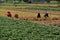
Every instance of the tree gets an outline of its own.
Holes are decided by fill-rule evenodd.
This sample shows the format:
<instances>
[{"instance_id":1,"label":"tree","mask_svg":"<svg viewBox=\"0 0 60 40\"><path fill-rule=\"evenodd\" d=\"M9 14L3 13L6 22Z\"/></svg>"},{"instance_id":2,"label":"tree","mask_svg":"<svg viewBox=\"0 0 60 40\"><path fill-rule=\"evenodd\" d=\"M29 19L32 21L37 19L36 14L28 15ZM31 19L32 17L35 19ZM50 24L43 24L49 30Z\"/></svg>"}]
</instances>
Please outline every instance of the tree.
<instances>
[{"instance_id":1,"label":"tree","mask_svg":"<svg viewBox=\"0 0 60 40\"><path fill-rule=\"evenodd\" d=\"M24 2L28 2L28 0L23 0Z\"/></svg>"},{"instance_id":2,"label":"tree","mask_svg":"<svg viewBox=\"0 0 60 40\"><path fill-rule=\"evenodd\" d=\"M28 3L33 3L30 1L28 1Z\"/></svg>"},{"instance_id":3,"label":"tree","mask_svg":"<svg viewBox=\"0 0 60 40\"><path fill-rule=\"evenodd\" d=\"M51 0L44 0L48 3L50 3Z\"/></svg>"},{"instance_id":4,"label":"tree","mask_svg":"<svg viewBox=\"0 0 60 40\"><path fill-rule=\"evenodd\" d=\"M5 0L0 0L0 4L1 3L5 2Z\"/></svg>"}]
</instances>

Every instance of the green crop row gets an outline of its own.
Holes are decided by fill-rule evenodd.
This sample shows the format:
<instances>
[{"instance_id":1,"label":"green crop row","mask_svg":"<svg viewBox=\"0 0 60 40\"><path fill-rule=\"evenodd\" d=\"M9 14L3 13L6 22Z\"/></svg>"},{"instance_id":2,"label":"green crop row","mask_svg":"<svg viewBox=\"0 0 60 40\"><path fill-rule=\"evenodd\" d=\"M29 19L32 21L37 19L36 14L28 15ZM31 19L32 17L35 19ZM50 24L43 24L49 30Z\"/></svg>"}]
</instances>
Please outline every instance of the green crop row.
<instances>
[{"instance_id":1,"label":"green crop row","mask_svg":"<svg viewBox=\"0 0 60 40\"><path fill-rule=\"evenodd\" d=\"M56 11L60 11L60 7L28 7L24 9L26 9L37 10L49 10Z\"/></svg>"},{"instance_id":2,"label":"green crop row","mask_svg":"<svg viewBox=\"0 0 60 40\"><path fill-rule=\"evenodd\" d=\"M21 20L15 20L10 18L8 19L9 18L0 17L0 40L60 40L60 28L59 27L55 27L41 24L39 24L27 21Z\"/></svg>"}]
</instances>

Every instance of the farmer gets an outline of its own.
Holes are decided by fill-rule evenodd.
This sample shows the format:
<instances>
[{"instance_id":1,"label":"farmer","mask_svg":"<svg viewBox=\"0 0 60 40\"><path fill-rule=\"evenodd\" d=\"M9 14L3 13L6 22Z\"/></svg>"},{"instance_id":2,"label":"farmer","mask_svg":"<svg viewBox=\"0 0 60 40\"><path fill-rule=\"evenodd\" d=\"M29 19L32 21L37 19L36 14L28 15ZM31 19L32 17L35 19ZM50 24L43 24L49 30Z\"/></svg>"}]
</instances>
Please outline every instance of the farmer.
<instances>
[{"instance_id":1,"label":"farmer","mask_svg":"<svg viewBox=\"0 0 60 40\"><path fill-rule=\"evenodd\" d=\"M7 15L8 17L12 17L12 15L10 11L6 12L9 13Z\"/></svg>"},{"instance_id":2,"label":"farmer","mask_svg":"<svg viewBox=\"0 0 60 40\"><path fill-rule=\"evenodd\" d=\"M45 18L48 17L49 17L48 12L46 12L44 16Z\"/></svg>"},{"instance_id":3,"label":"farmer","mask_svg":"<svg viewBox=\"0 0 60 40\"><path fill-rule=\"evenodd\" d=\"M16 15L14 16L15 18L19 18L18 14L14 14Z\"/></svg>"},{"instance_id":4,"label":"farmer","mask_svg":"<svg viewBox=\"0 0 60 40\"><path fill-rule=\"evenodd\" d=\"M41 18L40 12L39 14L38 12L37 18Z\"/></svg>"}]
</instances>

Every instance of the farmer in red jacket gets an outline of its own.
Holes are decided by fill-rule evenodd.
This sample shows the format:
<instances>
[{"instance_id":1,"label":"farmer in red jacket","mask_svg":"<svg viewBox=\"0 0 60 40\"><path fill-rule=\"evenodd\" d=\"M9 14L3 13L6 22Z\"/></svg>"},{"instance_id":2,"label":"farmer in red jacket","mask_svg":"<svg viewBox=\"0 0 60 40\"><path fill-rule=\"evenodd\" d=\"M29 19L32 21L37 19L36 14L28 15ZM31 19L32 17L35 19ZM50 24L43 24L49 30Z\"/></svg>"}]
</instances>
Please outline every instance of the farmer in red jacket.
<instances>
[{"instance_id":1,"label":"farmer in red jacket","mask_svg":"<svg viewBox=\"0 0 60 40\"><path fill-rule=\"evenodd\" d=\"M12 17L12 15L10 11L6 12L9 13L7 15L8 17Z\"/></svg>"}]
</instances>

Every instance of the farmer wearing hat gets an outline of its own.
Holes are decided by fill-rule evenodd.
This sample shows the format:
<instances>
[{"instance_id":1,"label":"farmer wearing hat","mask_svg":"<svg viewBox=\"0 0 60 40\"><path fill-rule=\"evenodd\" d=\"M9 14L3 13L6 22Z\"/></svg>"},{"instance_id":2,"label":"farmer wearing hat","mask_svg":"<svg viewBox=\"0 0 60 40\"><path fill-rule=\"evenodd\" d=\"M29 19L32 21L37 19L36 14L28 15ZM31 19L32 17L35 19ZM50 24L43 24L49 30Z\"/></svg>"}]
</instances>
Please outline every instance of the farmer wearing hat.
<instances>
[{"instance_id":1,"label":"farmer wearing hat","mask_svg":"<svg viewBox=\"0 0 60 40\"><path fill-rule=\"evenodd\" d=\"M44 16L45 18L48 17L49 17L48 12L46 12Z\"/></svg>"}]
</instances>

